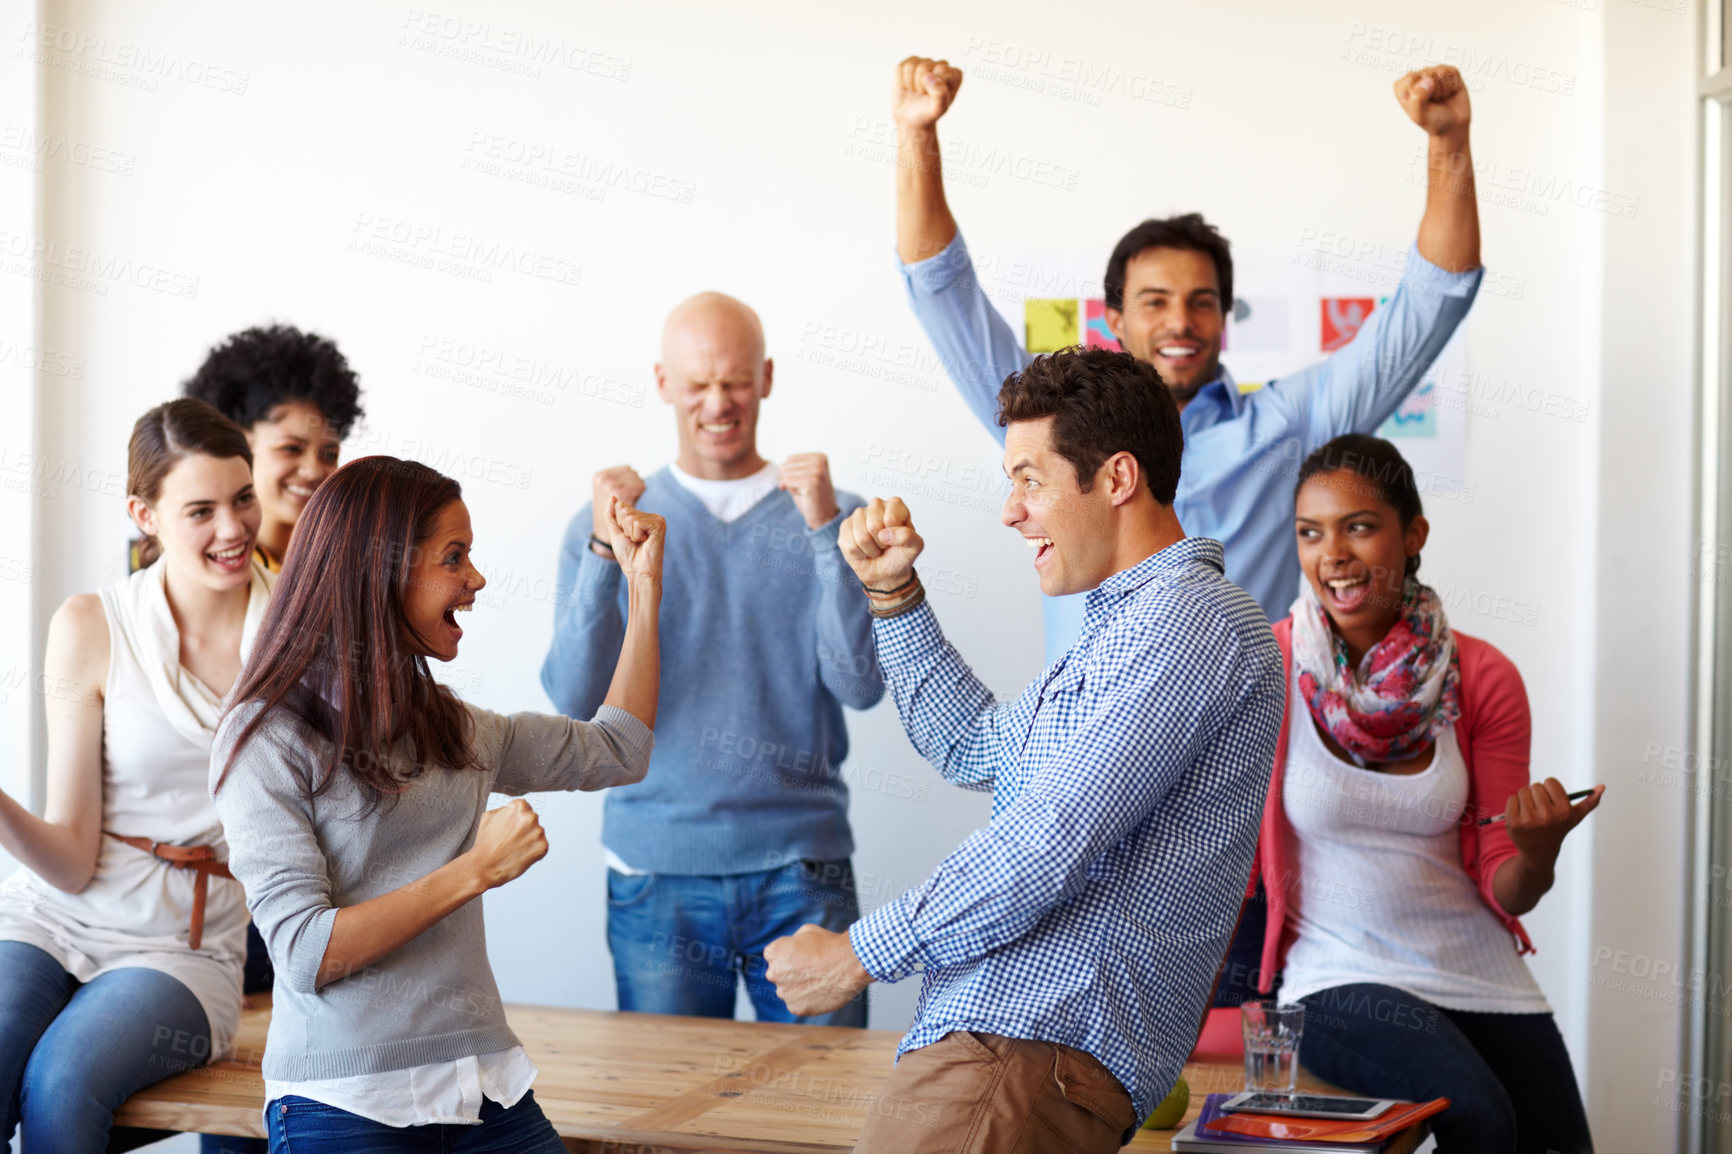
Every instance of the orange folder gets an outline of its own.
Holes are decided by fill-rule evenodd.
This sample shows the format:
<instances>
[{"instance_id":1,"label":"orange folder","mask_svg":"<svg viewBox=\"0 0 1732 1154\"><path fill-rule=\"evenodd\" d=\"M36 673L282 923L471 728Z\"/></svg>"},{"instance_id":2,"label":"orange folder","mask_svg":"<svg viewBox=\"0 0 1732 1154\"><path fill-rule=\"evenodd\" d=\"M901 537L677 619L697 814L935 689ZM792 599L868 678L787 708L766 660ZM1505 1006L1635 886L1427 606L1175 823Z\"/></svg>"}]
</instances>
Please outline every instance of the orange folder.
<instances>
[{"instance_id":1,"label":"orange folder","mask_svg":"<svg viewBox=\"0 0 1732 1154\"><path fill-rule=\"evenodd\" d=\"M1375 1142L1392 1137L1418 1122L1449 1108L1449 1098L1439 1098L1420 1103L1403 1103L1393 1106L1375 1119L1324 1119L1249 1113L1219 1114L1207 1124L1206 1130L1255 1137L1290 1141Z\"/></svg>"}]
</instances>

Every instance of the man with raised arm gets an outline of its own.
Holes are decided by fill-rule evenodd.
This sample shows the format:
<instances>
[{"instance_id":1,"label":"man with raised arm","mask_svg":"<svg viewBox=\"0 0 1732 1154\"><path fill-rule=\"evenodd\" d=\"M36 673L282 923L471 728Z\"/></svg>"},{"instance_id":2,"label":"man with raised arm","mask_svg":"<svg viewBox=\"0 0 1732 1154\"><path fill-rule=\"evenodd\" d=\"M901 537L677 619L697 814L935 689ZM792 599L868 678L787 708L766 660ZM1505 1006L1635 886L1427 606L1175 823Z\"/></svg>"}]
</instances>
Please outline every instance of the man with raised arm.
<instances>
[{"instance_id":1,"label":"man with raised arm","mask_svg":"<svg viewBox=\"0 0 1732 1154\"><path fill-rule=\"evenodd\" d=\"M664 671L657 737L648 779L606 802L602 838L608 862L608 933L620 1010L731 1018L742 980L759 1019L864 1027L864 998L808 1020L789 1013L764 975L763 946L808 921L843 929L858 917L846 784L838 771L849 747L843 708L868 709L883 697L865 597L846 570L837 547L837 525L862 502L834 488L823 453L795 454L776 465L760 456L756 437L762 403L771 395L773 368L757 312L731 296L705 292L678 305L665 321L657 393L674 411L678 450L674 462L645 478L623 464L595 474L592 501L571 520L562 551L554 637L542 670L542 684L560 711L579 718L593 715L624 637L627 593L601 522L613 496L665 517L669 527L663 583L661 650Z\"/></svg>"},{"instance_id":2,"label":"man with raised arm","mask_svg":"<svg viewBox=\"0 0 1732 1154\"><path fill-rule=\"evenodd\" d=\"M1178 409L1154 367L1124 353L1092 348L1041 356L1003 385L1004 467L1013 484L1001 519L1029 542L1043 593L1082 597L1084 620L1077 641L1013 702L998 702L945 639L914 568L923 545L901 500L875 500L842 523L841 550L870 599L878 658L911 742L952 783L993 793L992 819L943 860L928 879L839 933L809 925L766 949L770 978L795 1013L817 1013L848 1001L871 983L924 975L918 1012L856 1149L861 1154L1115 1151L1172 1088L1188 1055L1245 889L1282 714L1283 662L1261 608L1224 575L1220 543L1186 534L1174 509L1182 441Z\"/></svg>"},{"instance_id":3,"label":"man with raised arm","mask_svg":"<svg viewBox=\"0 0 1732 1154\"><path fill-rule=\"evenodd\" d=\"M1106 322L1125 350L1155 367L1180 409L1186 448L1175 510L1191 531L1222 541L1228 575L1252 594L1272 621L1284 617L1299 588L1299 570L1292 538L1293 490L1298 463L1313 449L1344 432L1373 432L1418 384L1471 305L1481 279L1479 230L1469 143L1468 89L1455 67L1435 66L1408 73L1393 85L1400 107L1428 134L1428 188L1424 215L1395 292L1367 320L1354 340L1317 365L1246 392L1219 361L1226 318L1233 304L1233 271L1228 242L1197 213L1143 222L1124 235L1109 258L1104 280ZM943 60L910 57L897 65L891 106L898 131L897 246L909 297L917 317L967 403L994 434L998 388L1031 358L982 291L944 192L937 124L957 95L963 73ZM1046 660L1053 661L1075 641L1084 613L1082 598L1046 598Z\"/></svg>"}]
</instances>

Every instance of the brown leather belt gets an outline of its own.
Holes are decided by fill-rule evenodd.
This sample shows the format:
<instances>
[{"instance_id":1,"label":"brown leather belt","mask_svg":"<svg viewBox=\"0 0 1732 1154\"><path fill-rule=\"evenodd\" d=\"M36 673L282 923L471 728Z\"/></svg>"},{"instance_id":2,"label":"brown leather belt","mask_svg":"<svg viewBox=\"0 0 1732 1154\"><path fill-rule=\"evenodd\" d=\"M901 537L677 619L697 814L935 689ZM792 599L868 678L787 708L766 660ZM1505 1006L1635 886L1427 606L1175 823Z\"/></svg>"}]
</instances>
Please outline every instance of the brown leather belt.
<instances>
[{"instance_id":1,"label":"brown leather belt","mask_svg":"<svg viewBox=\"0 0 1732 1154\"><path fill-rule=\"evenodd\" d=\"M175 846L138 837L132 837L104 831L107 836L166 862L176 868L195 870L197 874L194 884L194 894L188 940L189 948L198 950L201 944L209 877L213 875L224 878L233 878L232 873L226 863L215 860L215 850L210 846Z\"/></svg>"}]
</instances>

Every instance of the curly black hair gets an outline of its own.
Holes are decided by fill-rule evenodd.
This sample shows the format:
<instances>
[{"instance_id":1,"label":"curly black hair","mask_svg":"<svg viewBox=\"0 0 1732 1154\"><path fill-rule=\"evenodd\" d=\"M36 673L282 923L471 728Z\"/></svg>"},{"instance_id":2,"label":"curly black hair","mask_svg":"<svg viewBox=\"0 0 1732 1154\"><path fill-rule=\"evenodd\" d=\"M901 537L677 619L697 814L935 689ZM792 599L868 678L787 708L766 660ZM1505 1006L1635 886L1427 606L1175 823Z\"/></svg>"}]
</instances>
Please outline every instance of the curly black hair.
<instances>
[{"instance_id":1,"label":"curly black hair","mask_svg":"<svg viewBox=\"0 0 1732 1154\"><path fill-rule=\"evenodd\" d=\"M336 345L326 338L281 324L245 329L212 348L196 374L182 385L182 395L209 403L244 429L249 429L279 404L299 400L310 401L343 439L363 414L357 377Z\"/></svg>"}]
</instances>

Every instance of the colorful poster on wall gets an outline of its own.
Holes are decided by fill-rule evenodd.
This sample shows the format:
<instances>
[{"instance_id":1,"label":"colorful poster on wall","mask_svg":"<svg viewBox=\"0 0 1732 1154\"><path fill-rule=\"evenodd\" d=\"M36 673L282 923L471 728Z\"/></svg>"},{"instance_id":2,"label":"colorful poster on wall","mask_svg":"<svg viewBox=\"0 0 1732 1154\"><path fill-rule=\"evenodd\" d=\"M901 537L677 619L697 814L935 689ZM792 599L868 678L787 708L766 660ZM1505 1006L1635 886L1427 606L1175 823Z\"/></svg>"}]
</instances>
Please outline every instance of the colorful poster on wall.
<instances>
[{"instance_id":1,"label":"colorful poster on wall","mask_svg":"<svg viewBox=\"0 0 1732 1154\"><path fill-rule=\"evenodd\" d=\"M1085 346L1091 348L1105 348L1116 351L1121 350L1121 345L1108 326L1106 321L1104 299L1091 299L1084 302L1086 311Z\"/></svg>"},{"instance_id":2,"label":"colorful poster on wall","mask_svg":"<svg viewBox=\"0 0 1732 1154\"><path fill-rule=\"evenodd\" d=\"M1380 302L1370 297L1323 297L1320 303L1321 307L1320 320L1322 336L1321 351L1332 352L1348 344L1357 333L1361 326Z\"/></svg>"}]
</instances>

